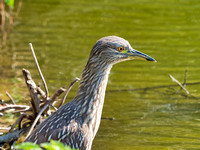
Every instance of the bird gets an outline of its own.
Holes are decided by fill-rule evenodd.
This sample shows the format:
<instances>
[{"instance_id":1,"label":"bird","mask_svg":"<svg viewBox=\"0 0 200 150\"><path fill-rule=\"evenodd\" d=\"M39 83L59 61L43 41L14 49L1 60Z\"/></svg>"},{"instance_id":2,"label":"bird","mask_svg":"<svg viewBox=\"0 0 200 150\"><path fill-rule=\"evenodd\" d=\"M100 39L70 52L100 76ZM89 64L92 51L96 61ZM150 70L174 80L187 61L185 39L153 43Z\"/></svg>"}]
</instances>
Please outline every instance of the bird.
<instances>
[{"instance_id":1,"label":"bird","mask_svg":"<svg viewBox=\"0 0 200 150\"><path fill-rule=\"evenodd\" d=\"M64 105L59 109L51 115L40 124L39 124L25 141L26 142L32 142L38 144L48 142L52 139L57 140L74 149L85 150L91 150L92 143L98 130L100 125L102 112L107 84L110 71L113 65L120 62L135 59L140 59L149 61L156 62L156 60L149 56L139 51L132 48L128 41L123 38L116 36L107 36L98 40L91 50L87 63L82 73L82 77L80 81L76 96L70 101Z\"/></svg>"}]
</instances>

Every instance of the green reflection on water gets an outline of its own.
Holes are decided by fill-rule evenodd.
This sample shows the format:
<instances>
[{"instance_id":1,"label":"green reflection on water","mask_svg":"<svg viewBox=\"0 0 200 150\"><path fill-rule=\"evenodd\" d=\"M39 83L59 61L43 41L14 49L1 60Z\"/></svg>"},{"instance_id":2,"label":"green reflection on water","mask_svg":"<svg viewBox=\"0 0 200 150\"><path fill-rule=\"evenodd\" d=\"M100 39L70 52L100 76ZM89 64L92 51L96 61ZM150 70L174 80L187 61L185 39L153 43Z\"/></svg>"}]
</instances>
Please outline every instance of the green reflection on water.
<instances>
[{"instance_id":1,"label":"green reflection on water","mask_svg":"<svg viewBox=\"0 0 200 150\"><path fill-rule=\"evenodd\" d=\"M21 72L21 68L26 68L31 70L33 77L39 82L39 78L28 45L29 42L33 43L40 65L49 87L52 92L59 87L68 84L75 76L80 77L81 72L86 62L90 51L96 40L104 36L111 35L116 35L126 38L134 48L148 54L156 59L159 63L152 63L140 61L133 61L125 62L115 65L111 72L107 89L106 98L103 112L103 116L108 117L115 117L114 121L106 120L102 120L100 129L94 141L93 149L97 150L106 149L142 150L150 149L154 150L161 149L200 149L199 138L200 133L199 128L200 124L199 119L199 106L198 99L187 98L173 93L164 89L158 89L150 91L135 91L130 89L172 84L167 74L171 74L179 80L182 81L184 77L184 70L188 68L188 82L194 82L199 81L200 67L199 54L200 40L200 4L198 0L157 0L153 1L147 0L123 0L125 1L114 0L94 1L90 0L82 1L74 0L62 1L48 0L50 1L38 0L33 1L27 0L23 2L23 6L16 24L14 30L7 35L7 46L1 47L0 64L0 87L0 91L1 95L15 86L15 90L11 91L14 95L20 92L27 91L26 87L11 81L22 77ZM200 88L196 85L187 87L192 94L198 97ZM75 85L67 100L71 100L76 93L77 85Z\"/></svg>"}]
</instances>

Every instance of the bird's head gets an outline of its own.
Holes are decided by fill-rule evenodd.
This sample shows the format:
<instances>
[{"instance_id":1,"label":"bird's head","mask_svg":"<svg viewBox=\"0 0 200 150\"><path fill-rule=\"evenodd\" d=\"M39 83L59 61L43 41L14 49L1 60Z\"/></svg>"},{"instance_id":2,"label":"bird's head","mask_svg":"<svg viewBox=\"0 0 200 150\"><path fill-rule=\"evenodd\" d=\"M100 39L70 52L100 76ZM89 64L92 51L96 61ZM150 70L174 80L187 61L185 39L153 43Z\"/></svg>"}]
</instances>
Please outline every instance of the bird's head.
<instances>
[{"instance_id":1,"label":"bird's head","mask_svg":"<svg viewBox=\"0 0 200 150\"><path fill-rule=\"evenodd\" d=\"M108 37L104 37L98 40L92 49L90 56L90 61L100 63L100 62L104 62L108 63L113 64L123 61L134 59L139 59L156 62L156 60L149 56L132 48L128 41L122 38L115 36L106 36Z\"/></svg>"}]
</instances>

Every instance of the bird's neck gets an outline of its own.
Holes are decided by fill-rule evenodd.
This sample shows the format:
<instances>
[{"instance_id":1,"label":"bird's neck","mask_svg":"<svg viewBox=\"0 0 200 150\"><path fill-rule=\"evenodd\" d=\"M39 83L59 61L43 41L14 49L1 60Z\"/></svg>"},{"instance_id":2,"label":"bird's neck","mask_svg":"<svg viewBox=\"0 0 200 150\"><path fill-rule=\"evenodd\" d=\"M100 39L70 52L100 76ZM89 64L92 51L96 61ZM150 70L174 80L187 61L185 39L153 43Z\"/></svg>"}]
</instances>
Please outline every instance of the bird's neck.
<instances>
[{"instance_id":1,"label":"bird's neck","mask_svg":"<svg viewBox=\"0 0 200 150\"><path fill-rule=\"evenodd\" d=\"M79 114L83 124L87 124L90 129L94 135L95 136L100 124L101 117L104 101L105 94L108 78L108 76L112 67L112 65L104 64L105 65L99 64L93 64L91 65L88 63L83 71L82 76L82 80L81 80L77 95L75 99L79 109Z\"/></svg>"}]
</instances>

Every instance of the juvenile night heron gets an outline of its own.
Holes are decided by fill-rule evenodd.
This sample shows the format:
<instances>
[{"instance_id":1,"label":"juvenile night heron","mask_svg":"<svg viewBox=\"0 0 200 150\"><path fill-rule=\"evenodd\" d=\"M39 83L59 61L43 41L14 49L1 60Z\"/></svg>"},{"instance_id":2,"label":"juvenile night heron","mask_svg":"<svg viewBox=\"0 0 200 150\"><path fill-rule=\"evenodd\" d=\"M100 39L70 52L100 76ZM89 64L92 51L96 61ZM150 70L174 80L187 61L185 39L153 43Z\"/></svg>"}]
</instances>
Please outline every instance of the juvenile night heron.
<instances>
[{"instance_id":1,"label":"juvenile night heron","mask_svg":"<svg viewBox=\"0 0 200 150\"><path fill-rule=\"evenodd\" d=\"M50 116L39 125L35 129L32 133L26 140L27 141L33 142L38 144L50 141L49 139L58 140L65 144L70 146L70 147L82 150L90 150L92 145L93 140L96 134L100 124L103 105L106 87L107 86L108 76L113 65L120 62L132 59L141 59L151 61L155 61L154 59L147 55L138 51L133 49L127 40L116 36L107 36L109 37L104 37L97 41L93 47L90 54L89 59L82 73L82 77L77 94L74 99L63 106L58 110Z\"/></svg>"}]
</instances>

